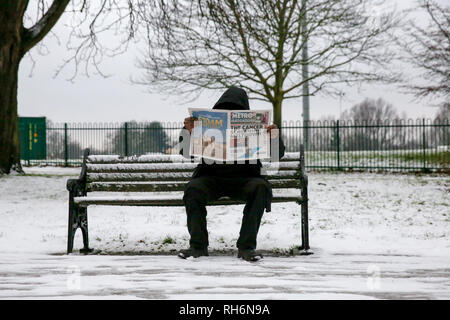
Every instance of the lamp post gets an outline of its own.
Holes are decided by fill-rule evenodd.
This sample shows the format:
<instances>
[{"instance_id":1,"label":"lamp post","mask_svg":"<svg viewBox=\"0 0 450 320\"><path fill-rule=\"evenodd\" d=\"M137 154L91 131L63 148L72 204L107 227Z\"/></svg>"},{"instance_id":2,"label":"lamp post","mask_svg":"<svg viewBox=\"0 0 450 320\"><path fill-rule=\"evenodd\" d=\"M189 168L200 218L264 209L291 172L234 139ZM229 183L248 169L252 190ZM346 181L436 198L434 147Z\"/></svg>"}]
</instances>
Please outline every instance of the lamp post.
<instances>
[{"instance_id":1,"label":"lamp post","mask_svg":"<svg viewBox=\"0 0 450 320\"><path fill-rule=\"evenodd\" d=\"M303 39L302 58L302 78L304 82L302 87L303 91L302 93L303 97L303 111L302 115L303 121L303 142L306 151L309 147L309 130L310 112L309 89L309 83L307 80L309 76L308 63L308 57L307 34L307 19L306 0L302 0L302 27Z\"/></svg>"},{"instance_id":2,"label":"lamp post","mask_svg":"<svg viewBox=\"0 0 450 320\"><path fill-rule=\"evenodd\" d=\"M345 95L345 93L341 91L339 94L340 101L339 104L339 120L342 120L342 99Z\"/></svg>"}]
</instances>

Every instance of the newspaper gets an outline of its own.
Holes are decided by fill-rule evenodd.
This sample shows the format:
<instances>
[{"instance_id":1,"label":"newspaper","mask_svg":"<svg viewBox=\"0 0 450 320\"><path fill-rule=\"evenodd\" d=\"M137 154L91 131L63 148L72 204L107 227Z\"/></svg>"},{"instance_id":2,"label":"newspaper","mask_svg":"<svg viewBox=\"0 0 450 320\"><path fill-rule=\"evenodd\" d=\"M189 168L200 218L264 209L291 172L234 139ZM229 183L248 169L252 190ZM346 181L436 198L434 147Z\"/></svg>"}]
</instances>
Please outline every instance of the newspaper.
<instances>
[{"instance_id":1,"label":"newspaper","mask_svg":"<svg viewBox=\"0 0 450 320\"><path fill-rule=\"evenodd\" d=\"M271 114L271 110L217 110L211 109L189 108L190 115L196 119L191 135L190 146L190 154L202 158L228 162L264 159L270 158L270 137L266 129L270 124Z\"/></svg>"}]
</instances>

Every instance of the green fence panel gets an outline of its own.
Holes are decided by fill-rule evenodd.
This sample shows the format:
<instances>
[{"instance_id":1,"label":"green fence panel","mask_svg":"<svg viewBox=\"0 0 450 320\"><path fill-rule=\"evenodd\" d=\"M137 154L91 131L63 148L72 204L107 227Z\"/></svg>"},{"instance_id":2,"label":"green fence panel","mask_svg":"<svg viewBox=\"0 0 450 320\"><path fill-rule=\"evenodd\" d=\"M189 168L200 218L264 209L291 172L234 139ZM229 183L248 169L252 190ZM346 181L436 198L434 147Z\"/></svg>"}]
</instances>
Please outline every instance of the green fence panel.
<instances>
[{"instance_id":1,"label":"green fence panel","mask_svg":"<svg viewBox=\"0 0 450 320\"><path fill-rule=\"evenodd\" d=\"M41 160L46 159L47 155L46 140L46 117L19 117L19 132L21 147L21 159L26 160Z\"/></svg>"}]
</instances>

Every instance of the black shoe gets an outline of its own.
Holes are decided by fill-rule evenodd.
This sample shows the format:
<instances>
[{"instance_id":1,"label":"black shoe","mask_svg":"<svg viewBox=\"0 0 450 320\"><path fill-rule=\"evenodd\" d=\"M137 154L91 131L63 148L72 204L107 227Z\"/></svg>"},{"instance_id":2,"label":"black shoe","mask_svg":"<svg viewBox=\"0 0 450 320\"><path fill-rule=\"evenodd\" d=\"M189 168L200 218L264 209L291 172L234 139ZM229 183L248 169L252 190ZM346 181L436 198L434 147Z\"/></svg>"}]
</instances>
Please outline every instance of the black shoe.
<instances>
[{"instance_id":1,"label":"black shoe","mask_svg":"<svg viewBox=\"0 0 450 320\"><path fill-rule=\"evenodd\" d=\"M260 254L256 253L256 251L252 249L239 249L238 252L238 258L241 258L247 261L254 262L261 260L264 257Z\"/></svg>"},{"instance_id":2,"label":"black shoe","mask_svg":"<svg viewBox=\"0 0 450 320\"><path fill-rule=\"evenodd\" d=\"M192 247L188 249L182 250L178 253L178 257L184 259L191 257L197 258L201 256L209 256L207 248L203 249L192 248Z\"/></svg>"}]
</instances>

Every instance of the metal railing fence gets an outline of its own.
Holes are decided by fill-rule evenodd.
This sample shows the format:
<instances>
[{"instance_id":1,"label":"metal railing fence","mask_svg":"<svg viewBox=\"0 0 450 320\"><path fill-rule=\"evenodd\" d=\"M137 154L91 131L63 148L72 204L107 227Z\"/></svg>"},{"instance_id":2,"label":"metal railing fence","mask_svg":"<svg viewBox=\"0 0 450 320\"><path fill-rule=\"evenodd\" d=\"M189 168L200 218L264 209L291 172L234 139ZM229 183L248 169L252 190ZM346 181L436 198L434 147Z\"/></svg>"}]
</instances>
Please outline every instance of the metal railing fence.
<instances>
[{"instance_id":1,"label":"metal railing fence","mask_svg":"<svg viewBox=\"0 0 450 320\"><path fill-rule=\"evenodd\" d=\"M306 167L313 169L345 169L355 170L376 169L385 170L450 171L450 119L434 120L424 119L410 120L379 121L375 122L365 121L310 121L306 127L299 121L283 122L282 133L287 152L297 152L301 143L305 143L306 155ZM183 123L137 122L127 122L123 123L51 123L47 124L47 158L39 160L25 160L26 164L75 166L81 163L83 150L88 147L96 154L118 154L126 156L153 153L171 154L177 142ZM309 141L303 141L304 128L308 130Z\"/></svg>"}]
</instances>

